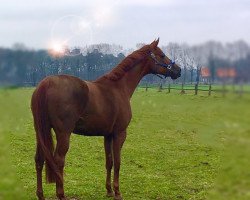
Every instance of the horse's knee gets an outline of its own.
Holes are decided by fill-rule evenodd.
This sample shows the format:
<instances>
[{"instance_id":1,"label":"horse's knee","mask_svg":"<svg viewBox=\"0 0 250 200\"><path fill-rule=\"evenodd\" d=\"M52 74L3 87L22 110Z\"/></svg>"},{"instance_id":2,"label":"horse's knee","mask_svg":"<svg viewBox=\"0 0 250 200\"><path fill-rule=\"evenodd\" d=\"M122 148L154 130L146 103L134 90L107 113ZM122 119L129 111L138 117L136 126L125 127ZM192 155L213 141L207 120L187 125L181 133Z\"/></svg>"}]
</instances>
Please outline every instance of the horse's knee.
<instances>
[{"instance_id":1,"label":"horse's knee","mask_svg":"<svg viewBox=\"0 0 250 200\"><path fill-rule=\"evenodd\" d=\"M62 170L64 168L65 162L65 158L64 157L56 156L55 157L55 162L59 170Z\"/></svg>"}]
</instances>

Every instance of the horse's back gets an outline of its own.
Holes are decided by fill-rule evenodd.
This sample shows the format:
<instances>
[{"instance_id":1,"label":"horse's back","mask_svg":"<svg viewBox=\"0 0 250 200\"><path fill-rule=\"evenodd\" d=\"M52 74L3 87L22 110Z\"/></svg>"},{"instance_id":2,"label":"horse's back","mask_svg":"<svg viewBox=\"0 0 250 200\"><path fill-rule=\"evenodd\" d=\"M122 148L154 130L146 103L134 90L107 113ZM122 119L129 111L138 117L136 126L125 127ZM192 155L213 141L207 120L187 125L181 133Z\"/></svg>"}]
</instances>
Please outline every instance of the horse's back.
<instances>
[{"instance_id":1,"label":"horse's back","mask_svg":"<svg viewBox=\"0 0 250 200\"><path fill-rule=\"evenodd\" d=\"M37 92L42 88L46 87L46 94L49 101L51 101L54 99L59 100L57 101L64 102L73 103L72 101L76 102L74 103L86 104L88 99L88 95L89 91L86 82L76 77L67 75L58 75L56 76L49 76L42 80L35 91Z\"/></svg>"}]
</instances>

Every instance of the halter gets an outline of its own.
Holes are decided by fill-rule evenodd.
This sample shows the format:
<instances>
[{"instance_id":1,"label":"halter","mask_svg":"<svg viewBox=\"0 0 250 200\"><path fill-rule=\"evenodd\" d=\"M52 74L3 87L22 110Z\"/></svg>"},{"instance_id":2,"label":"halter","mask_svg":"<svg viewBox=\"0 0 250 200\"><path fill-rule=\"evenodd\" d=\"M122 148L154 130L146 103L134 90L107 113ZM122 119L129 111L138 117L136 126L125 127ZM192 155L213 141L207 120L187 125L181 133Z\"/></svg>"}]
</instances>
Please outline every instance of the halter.
<instances>
[{"instance_id":1,"label":"halter","mask_svg":"<svg viewBox=\"0 0 250 200\"><path fill-rule=\"evenodd\" d=\"M157 65L158 65L168 69L168 70L172 71L172 67L174 66L175 62L170 59L170 63L168 64L163 63L158 61L156 58L155 54L151 52L150 55L153 60L154 60L156 66ZM161 75L155 74L157 76L161 78L162 79L164 78L160 76ZM164 53L162 57L166 57ZM165 77L166 79L166 74Z\"/></svg>"},{"instance_id":2,"label":"halter","mask_svg":"<svg viewBox=\"0 0 250 200\"><path fill-rule=\"evenodd\" d=\"M155 54L151 52L150 55L153 60L154 60L156 65L159 65L170 70L171 72L172 70L173 65L174 67L175 62L170 59L170 64L168 64L162 63L157 60L155 55L153 55ZM166 57L164 53L163 55L165 57Z\"/></svg>"}]
</instances>

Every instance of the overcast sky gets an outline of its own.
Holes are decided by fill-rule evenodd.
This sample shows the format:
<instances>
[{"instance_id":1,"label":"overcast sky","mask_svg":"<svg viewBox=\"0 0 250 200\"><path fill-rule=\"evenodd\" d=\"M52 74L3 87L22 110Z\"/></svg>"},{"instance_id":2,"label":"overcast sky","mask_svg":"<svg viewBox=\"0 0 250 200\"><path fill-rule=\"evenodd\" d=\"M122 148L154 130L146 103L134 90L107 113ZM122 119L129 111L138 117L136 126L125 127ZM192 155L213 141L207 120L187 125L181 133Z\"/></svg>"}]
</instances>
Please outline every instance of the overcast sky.
<instances>
[{"instance_id":1,"label":"overcast sky","mask_svg":"<svg viewBox=\"0 0 250 200\"><path fill-rule=\"evenodd\" d=\"M223 42L231 42L242 39L249 43L250 41L250 0L88 0L10 0L3 2L1 0L0 13L0 46L11 47L13 43L20 42L29 47L36 48L48 48L54 45L82 46L95 43L111 43L120 44L127 48L134 47L138 42L148 43L159 36L161 44L166 44L169 42L185 42L189 44L195 44L204 42L210 40L215 40Z\"/></svg>"}]
</instances>

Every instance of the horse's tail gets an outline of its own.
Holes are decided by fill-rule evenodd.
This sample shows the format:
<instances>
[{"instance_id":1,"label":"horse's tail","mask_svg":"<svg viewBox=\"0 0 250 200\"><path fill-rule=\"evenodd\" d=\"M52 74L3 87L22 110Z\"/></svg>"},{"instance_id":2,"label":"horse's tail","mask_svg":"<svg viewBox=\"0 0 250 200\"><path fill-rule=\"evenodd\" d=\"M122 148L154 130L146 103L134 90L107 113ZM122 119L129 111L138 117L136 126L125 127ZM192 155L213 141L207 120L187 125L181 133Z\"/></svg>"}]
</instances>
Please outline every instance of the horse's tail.
<instances>
[{"instance_id":1,"label":"horse's tail","mask_svg":"<svg viewBox=\"0 0 250 200\"><path fill-rule=\"evenodd\" d=\"M41 82L41 83L38 87L33 94L31 104L34 120L34 126L36 133L37 144L41 150L42 151L38 151L37 150L38 154L37 156L41 158L43 156L45 160L46 175L46 179L47 183L54 183L57 179L62 180L62 178L58 170L57 171L57 166L54 160L54 145L52 136L51 131L51 126L49 120L48 112L47 93L47 89L49 85L49 82L50 81L46 80Z\"/></svg>"}]
</instances>

